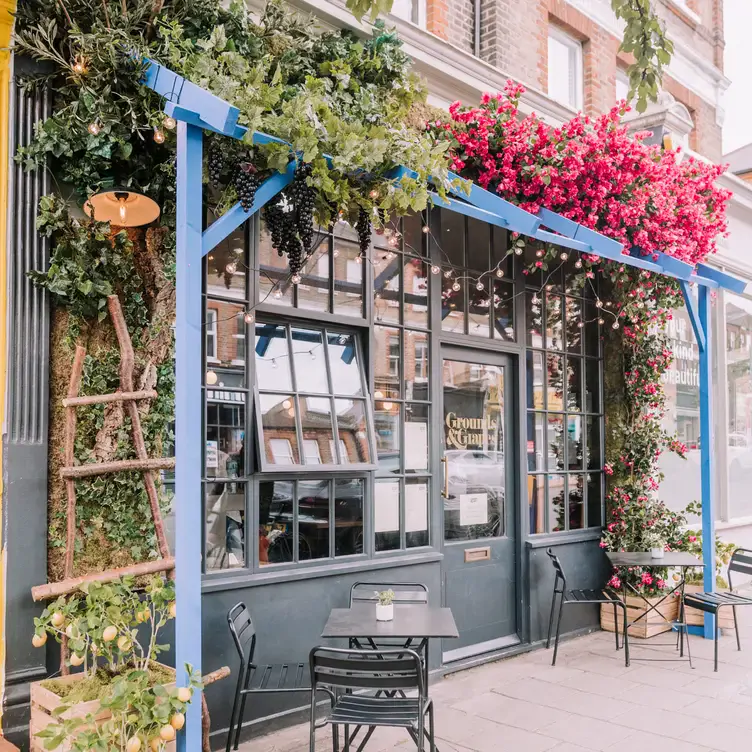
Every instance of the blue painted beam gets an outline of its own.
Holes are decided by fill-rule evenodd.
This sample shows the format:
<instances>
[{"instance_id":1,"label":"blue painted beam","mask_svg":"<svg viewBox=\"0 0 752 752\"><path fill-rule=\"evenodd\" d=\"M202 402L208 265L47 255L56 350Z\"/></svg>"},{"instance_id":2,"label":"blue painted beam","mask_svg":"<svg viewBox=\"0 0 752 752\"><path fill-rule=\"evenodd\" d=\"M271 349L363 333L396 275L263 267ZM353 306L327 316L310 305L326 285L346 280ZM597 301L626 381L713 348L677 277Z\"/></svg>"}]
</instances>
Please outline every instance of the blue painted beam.
<instances>
[{"instance_id":1,"label":"blue painted beam","mask_svg":"<svg viewBox=\"0 0 752 752\"><path fill-rule=\"evenodd\" d=\"M701 325L698 306L687 281L681 280L679 282L691 323L699 348L701 352L706 348L706 340L704 331Z\"/></svg>"},{"instance_id":2,"label":"blue painted beam","mask_svg":"<svg viewBox=\"0 0 752 752\"><path fill-rule=\"evenodd\" d=\"M543 225L553 231L560 234L574 239L579 225L578 223L562 216L544 207L538 210L537 216L541 219Z\"/></svg>"},{"instance_id":3,"label":"blue painted beam","mask_svg":"<svg viewBox=\"0 0 752 752\"><path fill-rule=\"evenodd\" d=\"M699 325L705 336L705 347L700 350L699 361L700 389L700 424L702 524L703 582L705 591L711 593L716 591L715 564L714 454L712 450L713 400L713 392L711 364L712 349L711 294L709 287L701 286L698 290L698 299ZM715 620L712 614L705 614L704 623L704 631L706 639L713 639L715 631Z\"/></svg>"},{"instance_id":4,"label":"blue painted beam","mask_svg":"<svg viewBox=\"0 0 752 752\"><path fill-rule=\"evenodd\" d=\"M680 280L686 280L690 282L695 269L692 265L682 261L662 252L657 251L655 254L657 258L656 262L664 271L668 276L672 276Z\"/></svg>"},{"instance_id":5,"label":"blue painted beam","mask_svg":"<svg viewBox=\"0 0 752 752\"><path fill-rule=\"evenodd\" d=\"M228 103L153 60L149 60L143 79L144 84L169 101L179 104L182 108L194 112L201 120L209 125L218 132L232 136L239 117L239 110Z\"/></svg>"},{"instance_id":6,"label":"blue painted beam","mask_svg":"<svg viewBox=\"0 0 752 752\"><path fill-rule=\"evenodd\" d=\"M509 229L509 223L503 218L493 213L480 209L474 205L452 198L448 198L444 199L434 192L429 192L429 197L433 202L435 206L449 209L453 211L505 229Z\"/></svg>"},{"instance_id":7,"label":"blue painted beam","mask_svg":"<svg viewBox=\"0 0 752 752\"><path fill-rule=\"evenodd\" d=\"M202 243L202 256L206 256L208 253L252 216L259 211L281 191L291 183L294 177L296 168L296 163L293 159L284 173L276 173L264 181L257 189L252 206L248 211L244 210L239 202L214 222L203 232Z\"/></svg>"},{"instance_id":8,"label":"blue painted beam","mask_svg":"<svg viewBox=\"0 0 752 752\"><path fill-rule=\"evenodd\" d=\"M584 242L576 240L572 238L542 229L538 229L533 237L538 240L549 243L568 248L585 253L591 253L592 249L590 245Z\"/></svg>"},{"instance_id":9,"label":"blue painted beam","mask_svg":"<svg viewBox=\"0 0 752 752\"><path fill-rule=\"evenodd\" d=\"M203 132L199 127L180 122L177 135L176 248L175 452L176 456L175 479L175 545L176 603L177 613L175 626L176 672L178 685L184 683L183 665L189 664L200 673L202 652L201 605L202 496L201 492L202 442L202 403L201 382L203 339L202 314L202 228L203 206L202 155ZM202 748L201 691L196 691L188 708L184 732L178 732L178 752L199 752Z\"/></svg>"},{"instance_id":10,"label":"blue painted beam","mask_svg":"<svg viewBox=\"0 0 752 752\"><path fill-rule=\"evenodd\" d=\"M737 294L741 294L746 290L747 283L744 281L708 265L701 263L697 265L697 272L704 277L716 281L719 286L729 290Z\"/></svg>"},{"instance_id":11,"label":"blue painted beam","mask_svg":"<svg viewBox=\"0 0 752 752\"><path fill-rule=\"evenodd\" d=\"M718 289L720 285L716 281L695 273L690 277L690 282L707 287L711 289Z\"/></svg>"}]
</instances>

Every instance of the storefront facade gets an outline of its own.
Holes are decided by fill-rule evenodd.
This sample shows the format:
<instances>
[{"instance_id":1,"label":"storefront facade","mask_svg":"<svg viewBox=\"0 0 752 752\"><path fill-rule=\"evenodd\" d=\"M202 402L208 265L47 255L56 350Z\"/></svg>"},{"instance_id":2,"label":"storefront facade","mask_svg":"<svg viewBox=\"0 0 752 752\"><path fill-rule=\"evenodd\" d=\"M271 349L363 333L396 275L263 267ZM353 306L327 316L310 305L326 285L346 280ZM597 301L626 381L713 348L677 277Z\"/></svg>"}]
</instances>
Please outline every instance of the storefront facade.
<instances>
[{"instance_id":1,"label":"storefront facade","mask_svg":"<svg viewBox=\"0 0 752 752\"><path fill-rule=\"evenodd\" d=\"M534 252L503 231L457 213L438 210L408 218L374 239L370 260L361 258L355 231L342 221L329 233L322 233L298 285L275 285L288 274L264 230L253 221L208 255L205 277L204 599L204 668L236 663L224 616L238 600L247 603L259 630L259 662L300 661L316 643L331 608L347 605L350 586L357 581L426 583L431 601L452 607L461 636L434 649L435 670L446 671L536 644L545 636L553 579L544 548L554 545L577 582L593 587L604 580L604 560L598 546L603 506L602 347L595 288L572 289L566 271L577 259L565 257L543 277L521 273ZM250 709L249 723L284 722L295 701L263 700ZM227 726L232 688L228 683L207 689L216 734ZM597 627L596 609L565 621L566 631Z\"/></svg>"}]
</instances>

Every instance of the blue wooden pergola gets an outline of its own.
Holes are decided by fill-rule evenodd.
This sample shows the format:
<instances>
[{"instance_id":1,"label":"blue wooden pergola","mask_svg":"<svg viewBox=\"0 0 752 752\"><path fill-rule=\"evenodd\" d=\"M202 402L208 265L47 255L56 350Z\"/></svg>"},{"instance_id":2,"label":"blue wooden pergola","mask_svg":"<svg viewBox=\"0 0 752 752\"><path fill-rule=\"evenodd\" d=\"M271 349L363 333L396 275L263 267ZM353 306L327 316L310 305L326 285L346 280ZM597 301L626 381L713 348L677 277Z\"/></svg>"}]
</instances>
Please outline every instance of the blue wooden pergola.
<instances>
[{"instance_id":1,"label":"blue wooden pergola","mask_svg":"<svg viewBox=\"0 0 752 752\"><path fill-rule=\"evenodd\" d=\"M176 408L176 548L176 667L187 663L200 672L202 647L201 612L202 527L201 480L202 296L202 258L292 182L298 161L291 158L286 170L269 177L259 187L249 212L238 203L204 230L203 221L202 143L204 130L248 141L248 129L238 124L240 110L154 61L148 61L144 84L166 99L165 113L177 120L177 155ZM626 253L622 244L544 208L534 215L473 184L466 190L447 184L447 199L430 190L434 204L532 238L602 257L679 280L699 349L703 555L705 591L715 591L715 547L712 436L713 415L711 373L711 293L720 287L741 294L746 283L705 264L691 265L660 252L644 257L637 248ZM185 732L178 737L179 751L201 752L201 703L195 697L188 710ZM417 175L407 167L397 167L389 177L396 182ZM285 141L258 131L251 134L253 144ZM703 634L712 639L714 632L713 617L706 613ZM697 299L689 286L697 285Z\"/></svg>"}]
</instances>

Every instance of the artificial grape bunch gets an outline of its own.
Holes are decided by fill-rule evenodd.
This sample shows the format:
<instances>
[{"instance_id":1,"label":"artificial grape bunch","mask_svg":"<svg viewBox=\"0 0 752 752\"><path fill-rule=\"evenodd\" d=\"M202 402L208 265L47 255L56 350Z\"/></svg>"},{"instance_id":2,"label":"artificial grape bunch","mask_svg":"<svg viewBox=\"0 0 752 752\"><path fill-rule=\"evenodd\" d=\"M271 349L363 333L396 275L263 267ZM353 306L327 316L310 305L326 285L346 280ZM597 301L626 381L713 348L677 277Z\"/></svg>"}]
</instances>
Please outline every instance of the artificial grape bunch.
<instances>
[{"instance_id":1,"label":"artificial grape bunch","mask_svg":"<svg viewBox=\"0 0 752 752\"><path fill-rule=\"evenodd\" d=\"M358 217L355 225L359 240L361 256L365 256L370 246L371 240L372 225L370 217L366 209L361 206L359 209Z\"/></svg>"},{"instance_id":2,"label":"artificial grape bunch","mask_svg":"<svg viewBox=\"0 0 752 752\"><path fill-rule=\"evenodd\" d=\"M216 188L220 186L222 173L224 162L220 149L212 140L207 159L208 174L211 184Z\"/></svg>"},{"instance_id":3,"label":"artificial grape bunch","mask_svg":"<svg viewBox=\"0 0 752 752\"><path fill-rule=\"evenodd\" d=\"M307 178L312 174L312 167L310 163L303 163L298 168L294 179L289 191L296 216L297 230L306 258L311 252L314 234L314 223L313 216L315 197L313 188L307 184Z\"/></svg>"},{"instance_id":4,"label":"artificial grape bunch","mask_svg":"<svg viewBox=\"0 0 752 752\"><path fill-rule=\"evenodd\" d=\"M245 212L249 212L252 206L259 183L257 171L254 165L248 162L240 162L237 166L234 175L234 184L241 206Z\"/></svg>"}]
</instances>

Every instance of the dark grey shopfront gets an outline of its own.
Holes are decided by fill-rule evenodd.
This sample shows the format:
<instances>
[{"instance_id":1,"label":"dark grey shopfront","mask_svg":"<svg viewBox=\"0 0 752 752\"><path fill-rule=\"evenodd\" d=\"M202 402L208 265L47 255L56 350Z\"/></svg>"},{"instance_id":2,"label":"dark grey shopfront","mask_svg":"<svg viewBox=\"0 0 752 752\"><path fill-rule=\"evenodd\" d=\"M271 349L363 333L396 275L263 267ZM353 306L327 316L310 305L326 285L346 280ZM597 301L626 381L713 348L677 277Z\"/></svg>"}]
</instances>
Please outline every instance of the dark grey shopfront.
<instances>
[{"instance_id":1,"label":"dark grey shopfront","mask_svg":"<svg viewBox=\"0 0 752 752\"><path fill-rule=\"evenodd\" d=\"M346 606L351 584L365 580L421 581L428 586L431 601L452 607L461 636L433 649L434 669L446 671L536 644L544 636L553 581L544 548L553 545L576 581L584 587L602 583L606 566L598 545L603 503L602 359L596 289L571 289L566 272L577 260L566 255L544 272L522 274L536 252L498 229L455 213L433 210L428 217L414 216L375 238L370 260L361 258L355 232L343 222L322 236L297 285L286 284L286 265L254 222L209 254L205 276L206 318L203 657L205 671L237 662L224 619L228 609L241 599L249 606L259 632L259 662L302 661L317 643L331 608ZM247 724L289 723L295 703L266 697L248 711ZM230 718L232 682L222 682L207 689L217 744ZM597 625L596 611L565 618L566 632Z\"/></svg>"}]
</instances>

